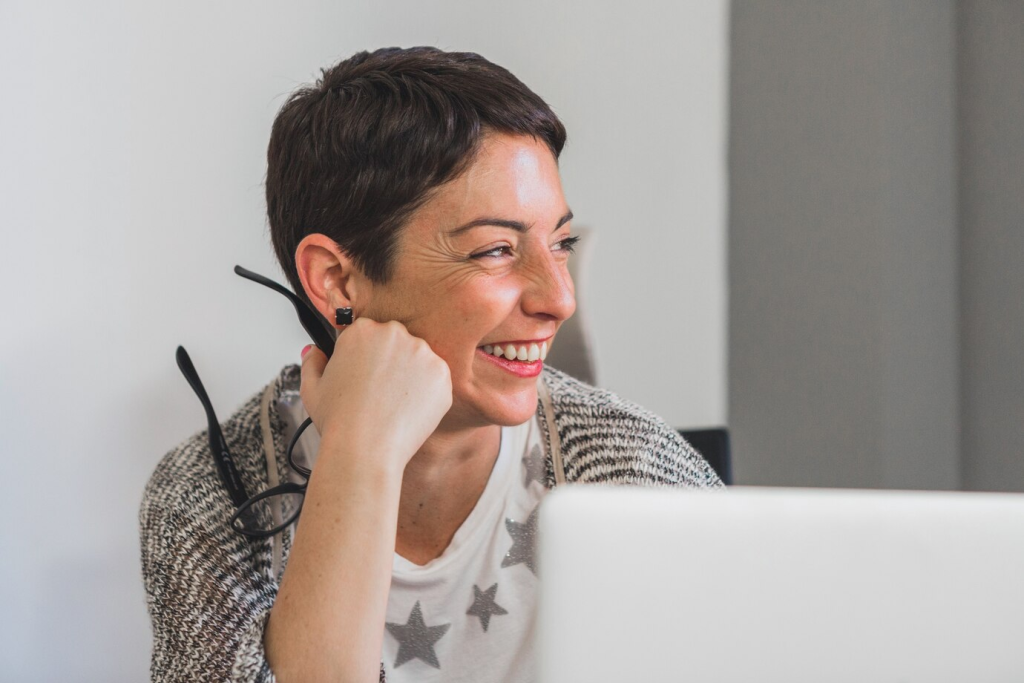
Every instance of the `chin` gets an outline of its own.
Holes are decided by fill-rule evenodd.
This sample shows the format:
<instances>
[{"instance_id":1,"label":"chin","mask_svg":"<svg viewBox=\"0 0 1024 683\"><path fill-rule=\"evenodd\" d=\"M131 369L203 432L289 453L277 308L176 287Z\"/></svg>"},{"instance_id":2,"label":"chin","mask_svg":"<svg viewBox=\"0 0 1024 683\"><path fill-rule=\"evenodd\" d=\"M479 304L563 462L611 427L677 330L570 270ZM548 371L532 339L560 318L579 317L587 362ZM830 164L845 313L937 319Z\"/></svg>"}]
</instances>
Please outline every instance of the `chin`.
<instances>
[{"instance_id":1,"label":"chin","mask_svg":"<svg viewBox=\"0 0 1024 683\"><path fill-rule=\"evenodd\" d=\"M519 425L527 421L536 413L538 400L536 387L532 384L519 391L513 392L495 392L488 398L482 400L483 405L476 403L476 411L486 423L504 426L514 426Z\"/></svg>"}]
</instances>

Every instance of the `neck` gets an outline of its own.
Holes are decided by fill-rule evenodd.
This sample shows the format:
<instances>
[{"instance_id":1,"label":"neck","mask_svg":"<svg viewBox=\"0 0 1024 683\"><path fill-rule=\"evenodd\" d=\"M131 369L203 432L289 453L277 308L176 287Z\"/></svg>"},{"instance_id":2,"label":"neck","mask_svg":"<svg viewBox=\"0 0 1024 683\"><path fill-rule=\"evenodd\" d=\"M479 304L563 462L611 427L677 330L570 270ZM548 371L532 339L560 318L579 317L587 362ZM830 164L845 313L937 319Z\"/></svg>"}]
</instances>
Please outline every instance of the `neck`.
<instances>
[{"instance_id":1,"label":"neck","mask_svg":"<svg viewBox=\"0 0 1024 683\"><path fill-rule=\"evenodd\" d=\"M451 430L440 427L431 435L406 466L403 476L399 506L396 552L417 564L424 564L442 553L476 504L488 481L499 451L501 428L497 425L485 425L467 429Z\"/></svg>"},{"instance_id":2,"label":"neck","mask_svg":"<svg viewBox=\"0 0 1024 683\"><path fill-rule=\"evenodd\" d=\"M478 469L485 465L488 472L496 457L500 440L500 426L491 424L468 426L448 426L443 420L433 434L429 437L407 464L403 477L403 491L411 484L414 489L429 489L435 486L445 487L452 478L468 470Z\"/></svg>"}]
</instances>

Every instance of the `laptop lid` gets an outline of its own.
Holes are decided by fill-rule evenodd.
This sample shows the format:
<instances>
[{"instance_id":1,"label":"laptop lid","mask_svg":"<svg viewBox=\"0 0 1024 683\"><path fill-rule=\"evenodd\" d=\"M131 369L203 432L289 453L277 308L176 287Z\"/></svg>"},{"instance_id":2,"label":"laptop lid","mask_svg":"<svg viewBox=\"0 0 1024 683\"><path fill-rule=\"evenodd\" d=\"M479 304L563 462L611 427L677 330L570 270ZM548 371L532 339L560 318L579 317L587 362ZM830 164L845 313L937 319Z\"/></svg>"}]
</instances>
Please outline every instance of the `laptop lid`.
<instances>
[{"instance_id":1,"label":"laptop lid","mask_svg":"<svg viewBox=\"0 0 1024 683\"><path fill-rule=\"evenodd\" d=\"M1024 681L1024 494L925 492L734 487L722 492L576 485L553 490L541 505L538 539L540 581L539 658L541 682L676 681L734 683L868 682Z\"/></svg>"}]
</instances>

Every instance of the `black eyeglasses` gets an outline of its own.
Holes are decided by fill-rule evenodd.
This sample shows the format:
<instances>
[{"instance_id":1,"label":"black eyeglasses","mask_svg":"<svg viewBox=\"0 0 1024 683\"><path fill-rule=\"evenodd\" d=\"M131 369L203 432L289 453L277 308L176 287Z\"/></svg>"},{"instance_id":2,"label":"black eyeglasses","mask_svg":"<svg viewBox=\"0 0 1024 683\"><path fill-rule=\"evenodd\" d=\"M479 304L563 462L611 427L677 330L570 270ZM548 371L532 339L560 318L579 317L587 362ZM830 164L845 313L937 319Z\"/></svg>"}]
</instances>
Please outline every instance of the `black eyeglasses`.
<instances>
[{"instance_id":1,"label":"black eyeglasses","mask_svg":"<svg viewBox=\"0 0 1024 683\"><path fill-rule=\"evenodd\" d=\"M254 496L249 496L241 480L209 398L189 356L180 344L175 352L178 366L203 405L208 421L208 438L219 476L236 509L229 522L236 531L251 538L262 538L274 535L293 523L300 513L311 470L294 462L293 451L302 433L313 421L308 417L297 429L288 446L287 457L289 466L307 481L302 483L289 482L273 487ZM330 359L334 345L334 339L330 329L314 310L285 287L263 276L236 265L233 271L238 275L263 285L286 296L296 309L300 322L318 348ZM273 512L278 505L280 514L276 517ZM283 519L280 523L275 524L275 519Z\"/></svg>"}]
</instances>

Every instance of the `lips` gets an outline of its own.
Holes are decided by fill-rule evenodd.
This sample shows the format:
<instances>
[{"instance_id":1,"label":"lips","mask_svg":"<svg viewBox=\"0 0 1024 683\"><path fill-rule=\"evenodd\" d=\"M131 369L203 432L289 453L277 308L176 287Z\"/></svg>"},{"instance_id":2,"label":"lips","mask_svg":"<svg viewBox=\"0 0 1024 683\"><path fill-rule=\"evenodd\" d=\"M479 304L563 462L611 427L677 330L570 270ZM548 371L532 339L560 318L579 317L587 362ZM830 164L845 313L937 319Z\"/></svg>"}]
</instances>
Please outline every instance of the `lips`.
<instances>
[{"instance_id":1,"label":"lips","mask_svg":"<svg viewBox=\"0 0 1024 683\"><path fill-rule=\"evenodd\" d=\"M543 362L539 358L533 361L526 361L512 360L494 355L493 350L489 354L484 347L478 347L477 352L488 362L518 377L525 378L530 378L535 377L540 374L543 368Z\"/></svg>"}]
</instances>

